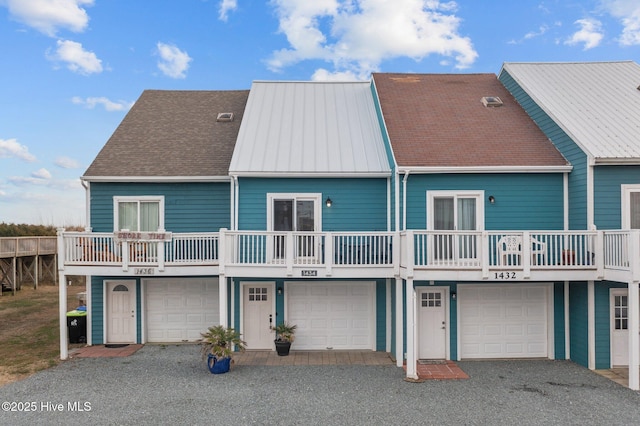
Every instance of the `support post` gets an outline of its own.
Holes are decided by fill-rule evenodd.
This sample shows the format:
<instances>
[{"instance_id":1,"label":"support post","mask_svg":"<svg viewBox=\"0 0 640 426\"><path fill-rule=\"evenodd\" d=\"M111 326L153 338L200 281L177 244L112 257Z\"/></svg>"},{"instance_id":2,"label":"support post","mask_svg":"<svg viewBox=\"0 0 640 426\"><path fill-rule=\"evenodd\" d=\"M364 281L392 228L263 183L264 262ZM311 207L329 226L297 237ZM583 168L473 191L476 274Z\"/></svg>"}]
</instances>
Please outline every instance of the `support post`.
<instances>
[{"instance_id":1,"label":"support post","mask_svg":"<svg viewBox=\"0 0 640 426\"><path fill-rule=\"evenodd\" d=\"M640 302L639 282L630 282L628 286L628 318L629 350L629 388L636 391L640 390Z\"/></svg>"},{"instance_id":2,"label":"support post","mask_svg":"<svg viewBox=\"0 0 640 426\"><path fill-rule=\"evenodd\" d=\"M219 322L221 326L226 327L228 326L228 301L227 280L225 275L221 274L219 276L219 305L220 317Z\"/></svg>"},{"instance_id":3,"label":"support post","mask_svg":"<svg viewBox=\"0 0 640 426\"><path fill-rule=\"evenodd\" d=\"M396 364L399 368L403 366L404 356L404 341L403 336L404 328L403 289L403 279L396 277L395 280L395 294L396 314L395 335L396 339L395 350Z\"/></svg>"},{"instance_id":4,"label":"support post","mask_svg":"<svg viewBox=\"0 0 640 426\"><path fill-rule=\"evenodd\" d=\"M415 324L416 320L415 315L415 303L416 305L415 296L415 291L413 281L411 278L405 281L406 285L406 299L407 321L407 349L406 372L407 378L418 379L417 370L416 343L415 345L416 335L416 329Z\"/></svg>"}]
</instances>

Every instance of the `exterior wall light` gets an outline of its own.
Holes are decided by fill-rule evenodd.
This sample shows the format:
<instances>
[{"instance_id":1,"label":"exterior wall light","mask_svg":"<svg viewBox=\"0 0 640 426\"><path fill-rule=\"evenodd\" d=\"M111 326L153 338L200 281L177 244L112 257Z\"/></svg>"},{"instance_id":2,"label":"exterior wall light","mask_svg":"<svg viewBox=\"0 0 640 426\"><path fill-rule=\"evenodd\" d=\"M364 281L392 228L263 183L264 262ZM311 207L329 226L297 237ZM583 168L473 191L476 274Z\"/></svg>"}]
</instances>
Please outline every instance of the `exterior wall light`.
<instances>
[{"instance_id":1,"label":"exterior wall light","mask_svg":"<svg viewBox=\"0 0 640 426\"><path fill-rule=\"evenodd\" d=\"M283 289L282 287L278 287L277 289L277 293L278 295L282 295L283 293Z\"/></svg>"},{"instance_id":2,"label":"exterior wall light","mask_svg":"<svg viewBox=\"0 0 640 426\"><path fill-rule=\"evenodd\" d=\"M495 202L495 197L492 195L491 194L488 198L488 200L490 204L494 204Z\"/></svg>"},{"instance_id":3,"label":"exterior wall light","mask_svg":"<svg viewBox=\"0 0 640 426\"><path fill-rule=\"evenodd\" d=\"M325 204L327 207L331 207L332 205L332 201L328 196L325 202Z\"/></svg>"}]
</instances>

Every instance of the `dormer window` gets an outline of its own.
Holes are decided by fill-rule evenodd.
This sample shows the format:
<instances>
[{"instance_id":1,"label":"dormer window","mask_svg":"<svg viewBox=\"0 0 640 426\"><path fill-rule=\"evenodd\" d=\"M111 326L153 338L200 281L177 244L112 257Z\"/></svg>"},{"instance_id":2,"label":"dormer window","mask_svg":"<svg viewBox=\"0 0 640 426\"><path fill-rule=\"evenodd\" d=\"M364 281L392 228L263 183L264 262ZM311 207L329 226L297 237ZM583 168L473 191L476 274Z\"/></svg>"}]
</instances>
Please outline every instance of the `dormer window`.
<instances>
[{"instance_id":1,"label":"dormer window","mask_svg":"<svg viewBox=\"0 0 640 426\"><path fill-rule=\"evenodd\" d=\"M229 122L233 121L233 113L229 112L225 113L218 113L216 121L221 122Z\"/></svg>"},{"instance_id":2,"label":"dormer window","mask_svg":"<svg viewBox=\"0 0 640 426\"><path fill-rule=\"evenodd\" d=\"M502 101L499 97L495 96L486 96L488 97L483 97L482 96L481 101L485 107L499 107L503 105Z\"/></svg>"}]
</instances>

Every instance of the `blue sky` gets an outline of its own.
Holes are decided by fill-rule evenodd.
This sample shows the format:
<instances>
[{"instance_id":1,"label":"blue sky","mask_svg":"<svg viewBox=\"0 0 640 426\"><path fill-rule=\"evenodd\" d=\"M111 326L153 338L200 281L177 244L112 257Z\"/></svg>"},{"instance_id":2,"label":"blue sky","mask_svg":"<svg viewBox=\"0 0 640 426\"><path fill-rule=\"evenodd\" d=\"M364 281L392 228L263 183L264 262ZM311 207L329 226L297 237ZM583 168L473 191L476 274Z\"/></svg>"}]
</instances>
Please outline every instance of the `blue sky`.
<instances>
[{"instance_id":1,"label":"blue sky","mask_svg":"<svg viewBox=\"0 0 640 426\"><path fill-rule=\"evenodd\" d=\"M201 90L249 89L253 80L367 80L372 72L456 73L499 72L503 62L640 60L640 0L617 0L481 1L389 0L0 0L0 222L68 226L85 224L85 193L79 179L144 89Z\"/></svg>"}]
</instances>

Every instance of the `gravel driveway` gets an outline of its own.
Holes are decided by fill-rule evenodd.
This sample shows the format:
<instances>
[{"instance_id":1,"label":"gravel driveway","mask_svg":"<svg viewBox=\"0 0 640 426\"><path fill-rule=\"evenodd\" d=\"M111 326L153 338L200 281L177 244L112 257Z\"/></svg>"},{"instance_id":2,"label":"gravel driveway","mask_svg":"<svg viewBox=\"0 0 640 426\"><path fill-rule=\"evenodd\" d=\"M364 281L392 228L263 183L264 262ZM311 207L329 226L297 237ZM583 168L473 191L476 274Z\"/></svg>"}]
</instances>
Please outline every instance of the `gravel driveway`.
<instances>
[{"instance_id":1,"label":"gravel driveway","mask_svg":"<svg viewBox=\"0 0 640 426\"><path fill-rule=\"evenodd\" d=\"M66 424L109 425L124 424L147 425L167 424L350 425L441 424L470 425L640 425L640 393L632 391L572 363L563 361L495 361L459 362L460 367L471 376L469 380L405 382L402 369L392 366L235 366L229 374L211 375L199 357L199 347L190 345L170 346L147 345L134 355L126 358L90 358L74 359L22 381L0 387L0 399L3 403L0 425ZM6 411L8 401L11 407L22 411Z\"/></svg>"}]
</instances>

